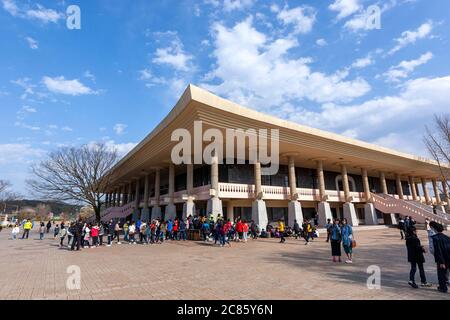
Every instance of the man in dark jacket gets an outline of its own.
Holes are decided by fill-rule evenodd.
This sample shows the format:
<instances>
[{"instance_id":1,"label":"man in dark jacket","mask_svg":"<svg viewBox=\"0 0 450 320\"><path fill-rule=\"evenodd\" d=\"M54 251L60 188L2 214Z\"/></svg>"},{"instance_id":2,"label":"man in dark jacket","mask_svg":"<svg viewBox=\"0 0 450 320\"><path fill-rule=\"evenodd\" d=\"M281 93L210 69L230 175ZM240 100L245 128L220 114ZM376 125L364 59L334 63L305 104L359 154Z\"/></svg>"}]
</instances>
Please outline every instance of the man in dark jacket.
<instances>
[{"instance_id":1,"label":"man in dark jacket","mask_svg":"<svg viewBox=\"0 0 450 320\"><path fill-rule=\"evenodd\" d=\"M114 219L111 219L108 225L107 231L108 233L107 237L108 239L107 246L111 246L111 244L114 239L115 228L115 224L113 220Z\"/></svg>"},{"instance_id":2,"label":"man in dark jacket","mask_svg":"<svg viewBox=\"0 0 450 320\"><path fill-rule=\"evenodd\" d=\"M430 224L430 228L434 230L436 234L434 234L431 238L433 242L433 249L434 253L435 261L437 265L437 273L439 284L438 291L445 293L448 291L447 284L447 272L449 268L450 264L450 238L441 232L443 232L443 226L433 220Z\"/></svg>"},{"instance_id":3,"label":"man in dark jacket","mask_svg":"<svg viewBox=\"0 0 450 320\"><path fill-rule=\"evenodd\" d=\"M425 249L421 244L420 240L417 236L416 227L410 227L407 232L406 237L406 245L407 249L408 261L411 264L409 285L414 288L419 288L415 282L415 275L418 266L421 282L421 286L426 287L432 286L428 283L427 283L423 264L425 263L424 255Z\"/></svg>"},{"instance_id":4,"label":"man in dark jacket","mask_svg":"<svg viewBox=\"0 0 450 320\"><path fill-rule=\"evenodd\" d=\"M75 224L73 231L74 231L73 236L73 238L71 248L72 252L75 248L75 244L77 248L76 250L79 251L80 249L81 244L82 232L83 226L81 221L79 219Z\"/></svg>"}]
</instances>

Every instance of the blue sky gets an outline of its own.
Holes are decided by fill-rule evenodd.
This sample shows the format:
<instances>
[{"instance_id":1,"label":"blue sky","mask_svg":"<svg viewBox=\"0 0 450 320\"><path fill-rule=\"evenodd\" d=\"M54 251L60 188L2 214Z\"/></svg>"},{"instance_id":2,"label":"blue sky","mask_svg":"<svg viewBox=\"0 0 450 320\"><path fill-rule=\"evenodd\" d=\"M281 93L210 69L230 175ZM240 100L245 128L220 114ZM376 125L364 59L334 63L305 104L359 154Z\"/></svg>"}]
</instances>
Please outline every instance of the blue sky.
<instances>
[{"instance_id":1,"label":"blue sky","mask_svg":"<svg viewBox=\"0 0 450 320\"><path fill-rule=\"evenodd\" d=\"M188 83L193 83L249 107L286 119L410 153L428 156L422 141L424 126L430 123L434 114L448 112L450 99L449 24L450 1L401 0L381 1L349 0L305 1L210 0L148 1L144 0L40 1L0 0L0 101L1 111L0 142L0 179L10 180L15 190L27 196L25 181L29 176L29 165L43 158L47 152L60 146L79 145L101 140L124 154L153 129L170 110ZM69 30L66 25L66 8L74 3L81 9L81 30ZM379 29L368 27L367 8L376 4L381 11L381 25Z\"/></svg>"}]
</instances>

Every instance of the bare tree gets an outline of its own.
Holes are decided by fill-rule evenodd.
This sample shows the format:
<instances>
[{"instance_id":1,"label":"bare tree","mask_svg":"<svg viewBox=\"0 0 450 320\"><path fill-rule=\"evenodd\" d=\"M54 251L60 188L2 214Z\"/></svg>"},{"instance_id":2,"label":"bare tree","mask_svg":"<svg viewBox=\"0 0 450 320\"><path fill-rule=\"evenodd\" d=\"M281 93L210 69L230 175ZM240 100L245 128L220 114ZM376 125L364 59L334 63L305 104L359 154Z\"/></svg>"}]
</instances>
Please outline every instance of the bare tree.
<instances>
[{"instance_id":1,"label":"bare tree","mask_svg":"<svg viewBox=\"0 0 450 320\"><path fill-rule=\"evenodd\" d=\"M11 187L11 183L8 181L4 180L0 180L0 194L4 193L5 191Z\"/></svg>"},{"instance_id":2,"label":"bare tree","mask_svg":"<svg viewBox=\"0 0 450 320\"><path fill-rule=\"evenodd\" d=\"M117 161L117 154L116 150L111 150L104 144L99 143L91 145L84 145L80 147L64 147L50 153L46 159L37 164L32 167L33 178L27 181L31 190L42 198L54 200L67 201L76 201L91 206L95 213L97 220L100 220L100 213L103 203L104 192L110 184L111 180L111 169Z\"/></svg>"},{"instance_id":3,"label":"bare tree","mask_svg":"<svg viewBox=\"0 0 450 320\"><path fill-rule=\"evenodd\" d=\"M438 163L442 180L446 182L447 186L447 189L450 189L450 183L449 185L450 177L450 114L445 114L443 115L435 115L434 120L434 125L432 129L426 126L426 132L424 138L424 142L429 152L435 161Z\"/></svg>"}]
</instances>

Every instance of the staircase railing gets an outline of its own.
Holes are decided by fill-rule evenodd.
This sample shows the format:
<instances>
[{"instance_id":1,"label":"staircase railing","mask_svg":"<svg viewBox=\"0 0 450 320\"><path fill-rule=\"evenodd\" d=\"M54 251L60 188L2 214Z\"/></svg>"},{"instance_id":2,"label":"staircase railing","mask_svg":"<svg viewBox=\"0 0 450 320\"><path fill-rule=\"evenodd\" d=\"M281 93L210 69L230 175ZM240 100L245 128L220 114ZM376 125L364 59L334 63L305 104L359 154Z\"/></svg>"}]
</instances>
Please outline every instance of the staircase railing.
<instances>
[{"instance_id":1,"label":"staircase railing","mask_svg":"<svg viewBox=\"0 0 450 320\"><path fill-rule=\"evenodd\" d=\"M435 221L446 226L450 225L450 219L447 214L434 214L432 207L425 206L416 202L401 200L385 194L372 194L373 203L375 208L380 211L387 214L399 214L405 216L409 216L413 217L416 221L420 223L424 223L427 217L430 221Z\"/></svg>"}]
</instances>

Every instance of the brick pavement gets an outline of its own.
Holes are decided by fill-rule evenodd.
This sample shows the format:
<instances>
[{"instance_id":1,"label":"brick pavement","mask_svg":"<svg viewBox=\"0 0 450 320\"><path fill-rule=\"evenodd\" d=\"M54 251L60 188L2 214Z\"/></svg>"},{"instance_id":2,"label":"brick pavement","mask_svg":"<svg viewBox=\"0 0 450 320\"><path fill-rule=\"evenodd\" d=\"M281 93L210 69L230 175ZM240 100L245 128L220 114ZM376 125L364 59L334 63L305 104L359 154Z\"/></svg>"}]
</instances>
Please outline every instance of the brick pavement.
<instances>
[{"instance_id":1,"label":"brick pavement","mask_svg":"<svg viewBox=\"0 0 450 320\"><path fill-rule=\"evenodd\" d=\"M354 265L332 264L330 257L330 247L322 237L307 247L301 240L288 239L286 244L279 244L276 239L261 239L244 243L233 243L232 247L217 247L201 242L173 242L148 246L124 244L72 252L58 248L57 241L49 238L39 242L37 232L32 232L29 240L9 240L10 231L4 229L0 234L0 299L403 299L450 299L450 294L437 293L436 286L414 290L407 285L409 266L406 260L406 250L404 242L400 241L397 229L384 229L354 232L359 246L355 249ZM71 265L78 265L81 269L81 290L66 289L67 268ZM378 265L381 269L381 290L369 290L366 286L368 265ZM431 256L427 254L426 271L428 280L436 284L437 280L434 263ZM422 244L427 245L425 231L419 231Z\"/></svg>"}]
</instances>

